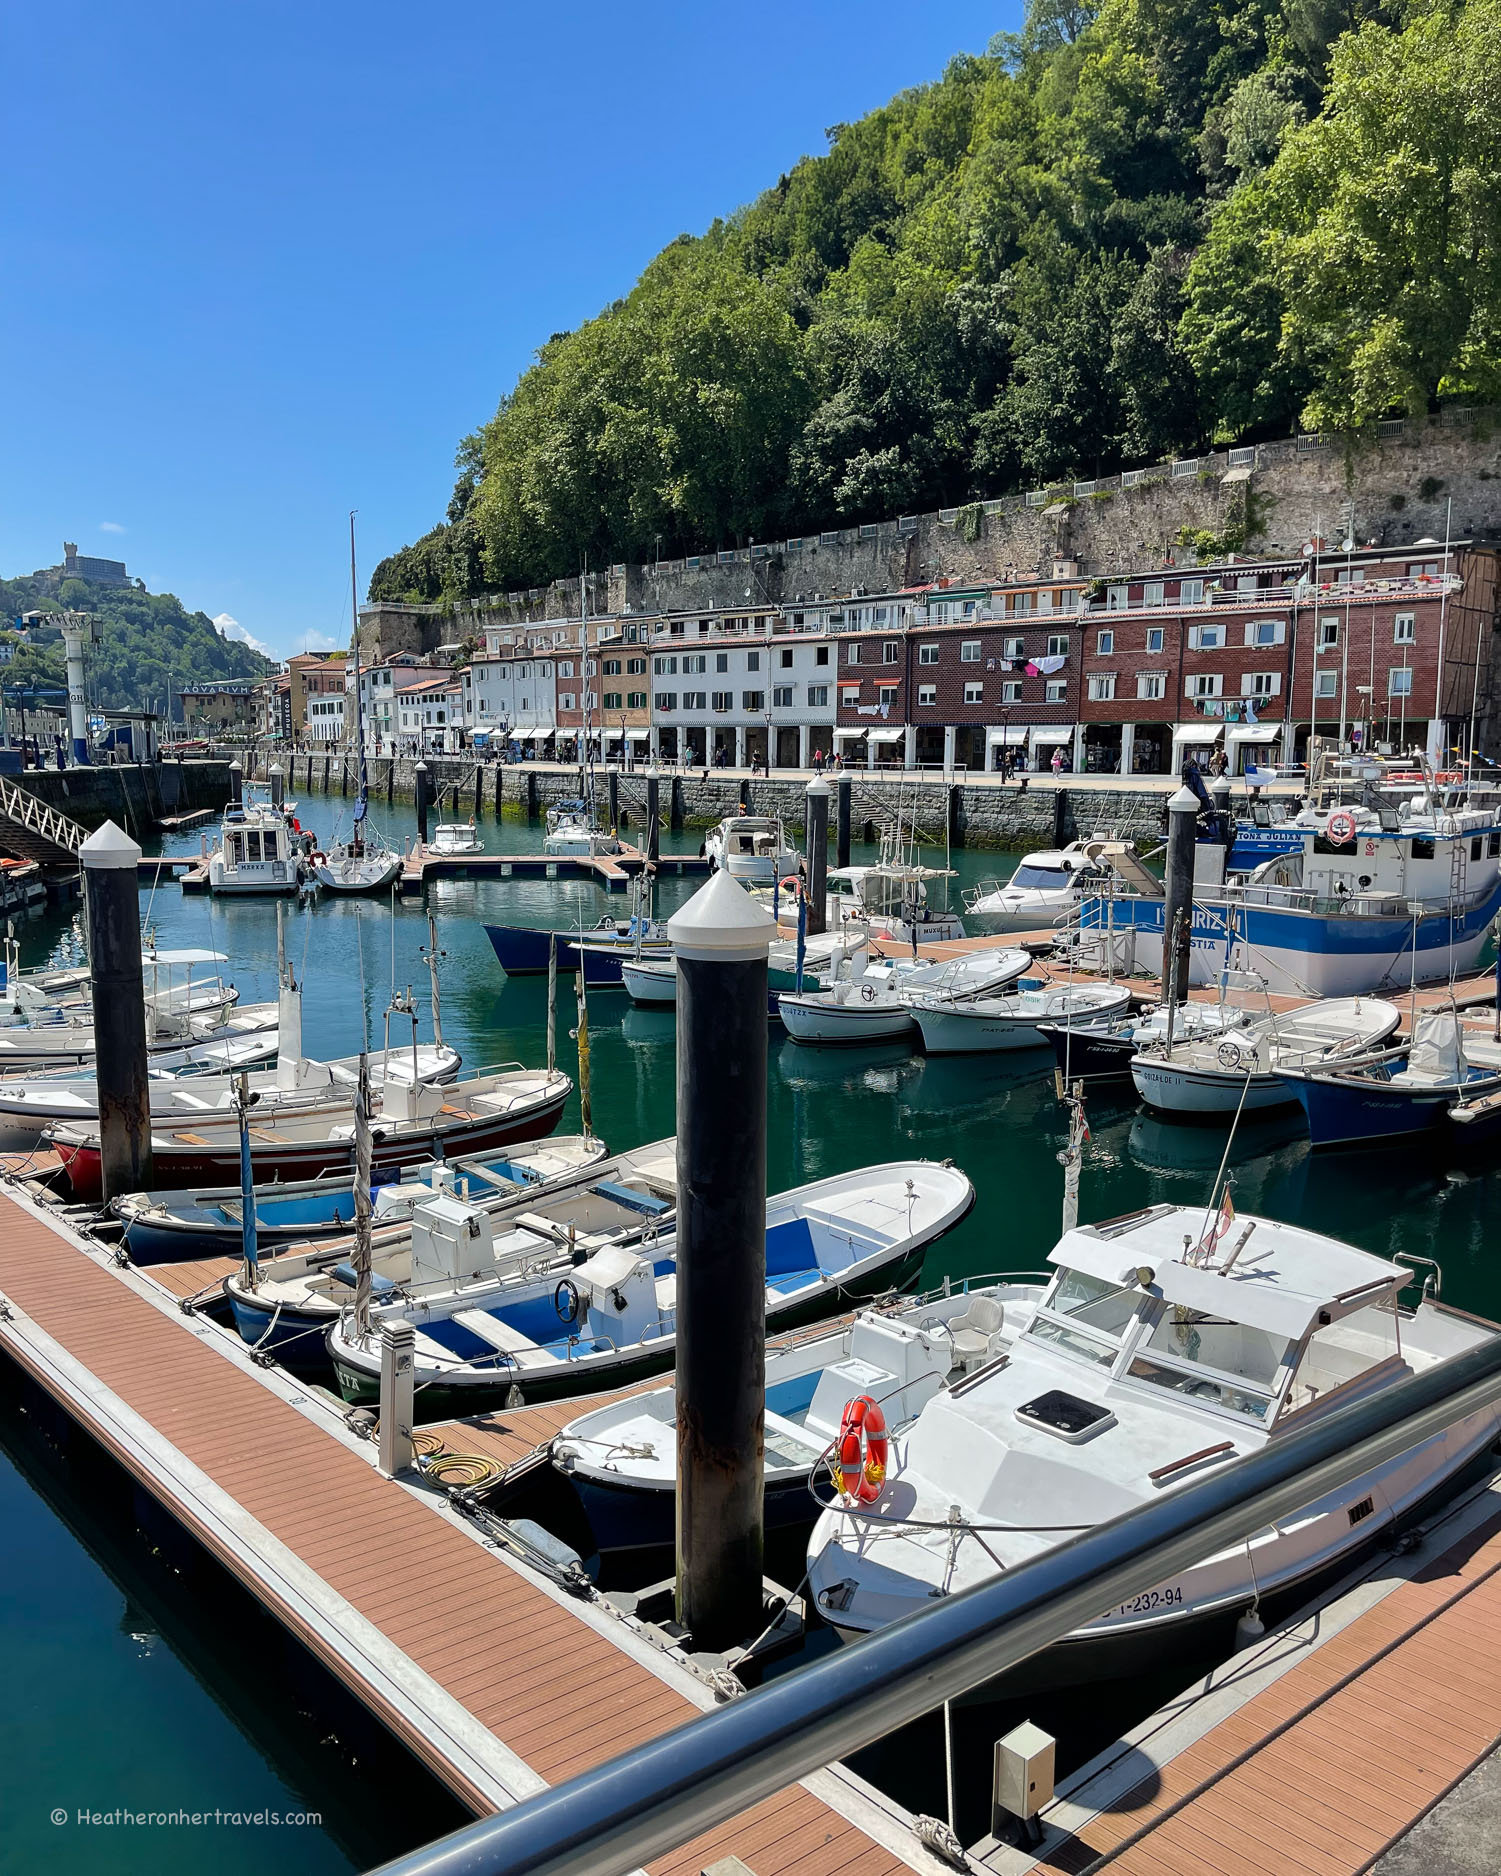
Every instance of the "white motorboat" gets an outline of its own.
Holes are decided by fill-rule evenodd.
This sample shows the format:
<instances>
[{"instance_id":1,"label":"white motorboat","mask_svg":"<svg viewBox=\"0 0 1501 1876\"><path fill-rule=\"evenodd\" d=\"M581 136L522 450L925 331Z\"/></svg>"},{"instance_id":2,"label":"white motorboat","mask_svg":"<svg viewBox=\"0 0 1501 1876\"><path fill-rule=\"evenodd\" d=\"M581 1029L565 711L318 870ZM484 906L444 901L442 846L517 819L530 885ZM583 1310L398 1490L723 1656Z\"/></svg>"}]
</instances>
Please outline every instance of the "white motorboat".
<instances>
[{"instance_id":1,"label":"white motorboat","mask_svg":"<svg viewBox=\"0 0 1501 1876\"><path fill-rule=\"evenodd\" d=\"M622 845L614 833L601 831L595 824L593 813L586 801L579 799L559 803L547 810L543 849L545 854L555 857L585 858L618 853Z\"/></svg>"},{"instance_id":2,"label":"white motorboat","mask_svg":"<svg viewBox=\"0 0 1501 1876\"><path fill-rule=\"evenodd\" d=\"M414 1260L419 1224L426 1212L433 1259L447 1258L456 1272L450 1286L374 1305L368 1330L359 1330L348 1310L328 1333L328 1348L344 1398L358 1404L378 1399L383 1321L407 1321L414 1329L418 1412L426 1419L484 1411L513 1399L514 1388L528 1403L633 1382L667 1370L676 1358L675 1164L666 1154L649 1190L633 1195L634 1228L577 1235L572 1242L587 1255L561 1275L551 1263L531 1276L477 1280L493 1264L492 1221L448 1196L418 1206L413 1217ZM958 1170L915 1159L868 1167L769 1196L766 1206L766 1318L769 1331L831 1316L851 1303L910 1286L930 1244L965 1217L975 1198L969 1180Z\"/></svg>"},{"instance_id":3,"label":"white motorboat","mask_svg":"<svg viewBox=\"0 0 1501 1876\"><path fill-rule=\"evenodd\" d=\"M1152 1044L1137 1051L1130 1070L1138 1093L1152 1107L1176 1113L1233 1115L1237 1112L1297 1103L1297 1087L1283 1077L1283 1069L1331 1068L1355 1062L1377 1050L1399 1027L1402 1012L1392 1003L1370 997L1319 1000L1283 1013L1271 1012L1227 1033L1198 1035L1181 1042Z\"/></svg>"},{"instance_id":4,"label":"white motorboat","mask_svg":"<svg viewBox=\"0 0 1501 1876\"><path fill-rule=\"evenodd\" d=\"M484 853L484 845L473 817L466 823L441 823L434 830L427 850L433 857L444 858L464 857Z\"/></svg>"},{"instance_id":5,"label":"white motorboat","mask_svg":"<svg viewBox=\"0 0 1501 1876\"><path fill-rule=\"evenodd\" d=\"M851 1322L769 1343L766 1350L765 1425L765 1525L768 1530L810 1525L818 1512L809 1488L819 1463L837 1442L845 1402L865 1392L879 1402L889 1433L902 1433L936 1392L1010 1349L1025 1327L1046 1283L1001 1278L977 1279L862 1311ZM648 1550L673 1543L677 1466L675 1386L671 1384L611 1401L570 1421L551 1443L551 1464L573 1481L600 1555Z\"/></svg>"},{"instance_id":6,"label":"white motorboat","mask_svg":"<svg viewBox=\"0 0 1501 1876\"><path fill-rule=\"evenodd\" d=\"M907 987L901 991L921 1032L926 1054L981 1053L1046 1046L1048 1039L1040 1026L1046 1022L1082 1032L1120 1016L1129 1006L1131 994L1127 986L1080 982L1057 982L1004 995L953 998Z\"/></svg>"},{"instance_id":7,"label":"white motorboat","mask_svg":"<svg viewBox=\"0 0 1501 1876\"><path fill-rule=\"evenodd\" d=\"M796 876L802 857L787 840L780 818L745 814L726 817L706 836L704 851L714 869L726 871L741 884L770 886L774 880Z\"/></svg>"},{"instance_id":8,"label":"white motorboat","mask_svg":"<svg viewBox=\"0 0 1501 1876\"><path fill-rule=\"evenodd\" d=\"M1162 1205L1110 1223L1069 1230L1050 1255L1054 1281L1010 1350L928 1401L910 1431L892 1438L885 1477L871 1503L840 1495L821 1516L809 1545L811 1591L821 1614L847 1638L866 1634L1052 1549L1101 1522L1154 1501L1280 1436L1493 1338L1501 1330L1425 1298L1411 1311L1400 1304L1413 1272L1310 1230L1251 1216ZM1492 1404L1232 1548L1217 1552L1090 1622L1050 1650L1033 1671L1055 1686L1165 1660L1174 1647L1225 1636L1239 1613L1267 1602L1286 1607L1444 1490L1497 1438L1501 1405Z\"/></svg>"},{"instance_id":9,"label":"white motorboat","mask_svg":"<svg viewBox=\"0 0 1501 1876\"><path fill-rule=\"evenodd\" d=\"M866 926L874 937L894 943L909 944L948 941L967 936L961 917L930 902L929 883L955 877L950 869L928 867L911 860L883 858L878 864L830 870L827 916L831 930L852 923Z\"/></svg>"},{"instance_id":10,"label":"white motorboat","mask_svg":"<svg viewBox=\"0 0 1501 1876\"><path fill-rule=\"evenodd\" d=\"M285 808L250 799L227 809L221 824L219 845L209 856L207 873L210 892L224 895L277 895L297 892L308 875L307 836L294 827Z\"/></svg>"},{"instance_id":11,"label":"white motorboat","mask_svg":"<svg viewBox=\"0 0 1501 1876\"><path fill-rule=\"evenodd\" d=\"M1104 842L1078 840L1062 848L1025 854L1007 881L987 880L963 894L967 913L986 920L993 930L1025 931L1047 929L1071 915L1083 897L1106 886L1112 870L1100 856Z\"/></svg>"},{"instance_id":12,"label":"white motorboat","mask_svg":"<svg viewBox=\"0 0 1501 1876\"><path fill-rule=\"evenodd\" d=\"M834 981L827 989L804 993L784 992L779 997L780 1014L789 1035L802 1043L865 1043L909 1036L916 1026L908 994L922 992L953 999L993 994L1016 982L1033 963L1029 953L1019 948L988 948L948 960L924 964L882 961L872 964L863 944L847 962L833 959Z\"/></svg>"},{"instance_id":13,"label":"white motorboat","mask_svg":"<svg viewBox=\"0 0 1501 1876\"><path fill-rule=\"evenodd\" d=\"M1129 1077L1133 1057L1143 1048L1166 1045L1169 1035L1184 1041L1211 1036L1218 1038L1227 1030L1243 1028L1252 1018L1253 1012L1230 1002L1185 1002L1170 1014L1165 1003L1142 1012L1128 1012L1084 1029L1050 1021L1040 1025L1043 1036L1052 1045L1060 1066L1071 1075Z\"/></svg>"}]
</instances>

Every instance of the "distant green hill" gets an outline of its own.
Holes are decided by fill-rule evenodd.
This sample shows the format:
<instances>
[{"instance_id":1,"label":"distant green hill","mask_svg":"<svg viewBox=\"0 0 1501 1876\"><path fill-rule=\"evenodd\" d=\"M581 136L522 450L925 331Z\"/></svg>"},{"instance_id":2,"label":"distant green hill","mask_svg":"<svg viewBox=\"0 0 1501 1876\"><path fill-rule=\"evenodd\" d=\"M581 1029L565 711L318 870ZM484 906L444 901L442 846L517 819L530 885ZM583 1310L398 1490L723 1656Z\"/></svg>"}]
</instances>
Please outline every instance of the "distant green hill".
<instances>
[{"instance_id":1,"label":"distant green hill","mask_svg":"<svg viewBox=\"0 0 1501 1876\"><path fill-rule=\"evenodd\" d=\"M37 609L54 614L69 610L94 613L103 627L103 641L89 656L89 700L102 708L164 708L170 684L173 695L185 685L257 678L275 669L272 661L246 644L226 640L203 611L189 612L174 594L150 594L133 585L125 587L69 578L56 593L46 593L34 578L0 579L0 607L4 627L13 628L20 615ZM0 681L7 687L30 683L64 685L65 669L61 632L43 621L32 630L33 645L17 644L12 663L0 667ZM0 640L15 643L15 631L0 628Z\"/></svg>"},{"instance_id":2,"label":"distant green hill","mask_svg":"<svg viewBox=\"0 0 1501 1876\"><path fill-rule=\"evenodd\" d=\"M445 520L374 569L370 597L426 599L529 586L616 561L644 561L927 510L1200 450L1209 441L1286 435L1294 427L1351 429L1449 397L1486 402L1501 395L1501 112L1496 74L1501 0L1028 0L1026 28L856 121L831 127L827 154L802 159L751 204L657 254L627 296L544 344L491 419L459 445L459 475Z\"/></svg>"}]
</instances>

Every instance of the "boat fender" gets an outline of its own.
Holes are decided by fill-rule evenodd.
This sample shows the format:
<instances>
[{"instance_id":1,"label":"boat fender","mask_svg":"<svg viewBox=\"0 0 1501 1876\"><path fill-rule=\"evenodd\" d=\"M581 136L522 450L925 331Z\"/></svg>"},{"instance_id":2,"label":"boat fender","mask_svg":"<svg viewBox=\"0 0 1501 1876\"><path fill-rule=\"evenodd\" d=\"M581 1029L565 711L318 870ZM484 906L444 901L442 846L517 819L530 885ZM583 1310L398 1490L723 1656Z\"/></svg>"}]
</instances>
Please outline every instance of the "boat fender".
<instances>
[{"instance_id":1,"label":"boat fender","mask_svg":"<svg viewBox=\"0 0 1501 1876\"><path fill-rule=\"evenodd\" d=\"M847 1402L842 1415L838 1443L838 1467L844 1497L853 1502L872 1503L879 1497L886 1478L888 1455L885 1417L879 1403L868 1395L860 1395Z\"/></svg>"},{"instance_id":2,"label":"boat fender","mask_svg":"<svg viewBox=\"0 0 1501 1876\"><path fill-rule=\"evenodd\" d=\"M571 1325L578 1321L581 1310L581 1297L577 1286L571 1279L563 1278L558 1283L555 1289L553 1301L556 1312L564 1325Z\"/></svg>"}]
</instances>

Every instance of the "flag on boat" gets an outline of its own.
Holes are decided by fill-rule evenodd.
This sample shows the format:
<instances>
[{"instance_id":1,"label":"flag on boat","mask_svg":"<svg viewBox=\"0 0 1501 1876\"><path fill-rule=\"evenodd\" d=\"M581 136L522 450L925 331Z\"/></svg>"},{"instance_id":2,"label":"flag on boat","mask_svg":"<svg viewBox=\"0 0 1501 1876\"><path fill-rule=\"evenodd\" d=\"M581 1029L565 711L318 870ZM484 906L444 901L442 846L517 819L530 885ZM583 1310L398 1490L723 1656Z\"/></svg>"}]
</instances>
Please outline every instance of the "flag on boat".
<instances>
[{"instance_id":1,"label":"flag on boat","mask_svg":"<svg viewBox=\"0 0 1501 1876\"><path fill-rule=\"evenodd\" d=\"M1205 1261L1211 1259L1217 1247L1233 1226L1235 1217L1231 1188L1226 1184L1220 1207L1214 1219L1204 1232L1196 1248L1197 1255Z\"/></svg>"}]
</instances>

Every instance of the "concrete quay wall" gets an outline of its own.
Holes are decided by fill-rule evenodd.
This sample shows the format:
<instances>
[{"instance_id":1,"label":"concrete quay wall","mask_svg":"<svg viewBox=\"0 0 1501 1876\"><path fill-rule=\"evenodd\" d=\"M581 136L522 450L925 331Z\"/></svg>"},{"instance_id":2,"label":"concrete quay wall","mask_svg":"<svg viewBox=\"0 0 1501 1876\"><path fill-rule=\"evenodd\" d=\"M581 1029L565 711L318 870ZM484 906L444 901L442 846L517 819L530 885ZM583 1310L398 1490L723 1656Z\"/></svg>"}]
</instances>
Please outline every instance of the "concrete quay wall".
<instances>
[{"instance_id":1,"label":"concrete quay wall","mask_svg":"<svg viewBox=\"0 0 1501 1876\"><path fill-rule=\"evenodd\" d=\"M162 759L156 763L25 770L7 777L51 807L93 830L109 819L136 838L166 817L206 809L221 810L229 796L229 759L189 760Z\"/></svg>"}]
</instances>

